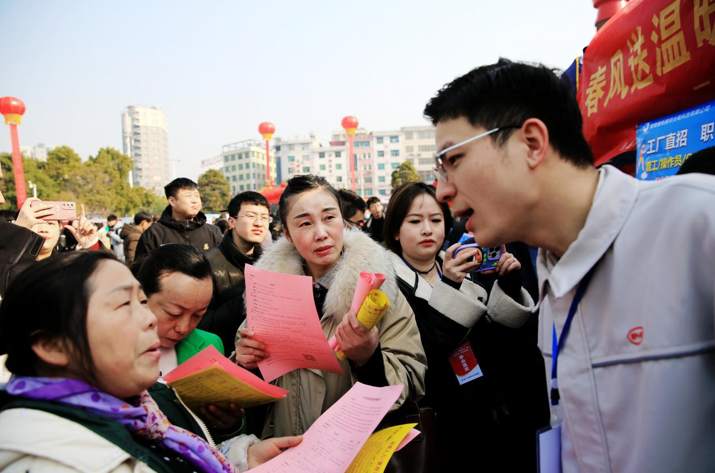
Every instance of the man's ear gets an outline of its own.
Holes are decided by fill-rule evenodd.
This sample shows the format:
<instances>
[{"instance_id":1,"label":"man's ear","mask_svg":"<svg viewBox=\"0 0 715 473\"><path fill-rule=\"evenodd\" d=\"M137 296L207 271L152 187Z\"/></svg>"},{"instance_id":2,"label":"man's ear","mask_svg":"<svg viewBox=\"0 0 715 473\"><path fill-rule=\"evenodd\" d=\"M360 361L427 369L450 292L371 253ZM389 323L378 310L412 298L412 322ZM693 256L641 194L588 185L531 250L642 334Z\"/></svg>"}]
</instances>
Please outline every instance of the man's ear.
<instances>
[{"instance_id":1,"label":"man's ear","mask_svg":"<svg viewBox=\"0 0 715 473\"><path fill-rule=\"evenodd\" d=\"M174 196L170 196L169 198L168 196L168 201L169 205L173 208L176 204L176 198Z\"/></svg>"},{"instance_id":2,"label":"man's ear","mask_svg":"<svg viewBox=\"0 0 715 473\"><path fill-rule=\"evenodd\" d=\"M527 148L527 165L532 169L538 167L544 160L547 154L549 147L549 134L548 129L544 122L536 118L529 118L524 123L521 128L523 138Z\"/></svg>"},{"instance_id":3,"label":"man's ear","mask_svg":"<svg viewBox=\"0 0 715 473\"><path fill-rule=\"evenodd\" d=\"M70 363L70 355L66 342L56 338L43 338L36 341L32 344L32 350L41 361L48 365L56 367L67 367Z\"/></svg>"}]
</instances>

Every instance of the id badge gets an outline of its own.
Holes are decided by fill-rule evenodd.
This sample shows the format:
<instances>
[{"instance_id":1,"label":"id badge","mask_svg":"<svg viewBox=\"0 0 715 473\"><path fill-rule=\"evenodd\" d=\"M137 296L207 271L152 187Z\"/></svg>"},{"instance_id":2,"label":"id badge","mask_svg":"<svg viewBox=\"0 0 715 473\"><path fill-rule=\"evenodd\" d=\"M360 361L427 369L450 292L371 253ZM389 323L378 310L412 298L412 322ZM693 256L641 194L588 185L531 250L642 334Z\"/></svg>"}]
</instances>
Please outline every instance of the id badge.
<instances>
[{"instance_id":1,"label":"id badge","mask_svg":"<svg viewBox=\"0 0 715 473\"><path fill-rule=\"evenodd\" d=\"M473 352L471 345L469 341L465 341L450 355L449 359L450 363L460 385L465 384L484 375L479 365L477 359Z\"/></svg>"},{"instance_id":2,"label":"id badge","mask_svg":"<svg viewBox=\"0 0 715 473\"><path fill-rule=\"evenodd\" d=\"M538 473L562 473L561 454L561 423L538 432L537 442L538 446Z\"/></svg>"}]
</instances>

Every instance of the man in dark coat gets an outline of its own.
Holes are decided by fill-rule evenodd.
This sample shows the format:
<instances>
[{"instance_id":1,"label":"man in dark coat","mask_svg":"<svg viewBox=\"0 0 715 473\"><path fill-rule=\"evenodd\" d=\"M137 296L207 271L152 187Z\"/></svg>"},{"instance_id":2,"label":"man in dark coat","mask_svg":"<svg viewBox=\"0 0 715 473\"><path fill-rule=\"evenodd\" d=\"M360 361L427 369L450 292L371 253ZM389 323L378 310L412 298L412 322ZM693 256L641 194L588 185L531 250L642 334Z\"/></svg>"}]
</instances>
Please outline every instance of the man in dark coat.
<instances>
[{"instance_id":1,"label":"man in dark coat","mask_svg":"<svg viewBox=\"0 0 715 473\"><path fill-rule=\"evenodd\" d=\"M154 249L162 245L173 243L190 245L201 251L207 251L219 244L222 237L220 230L213 225L207 223L206 216L201 212L202 204L197 183L187 178L176 178L165 187L165 194L169 204L163 212L158 222L142 234L136 249L134 269L138 267L146 256Z\"/></svg>"},{"instance_id":2,"label":"man in dark coat","mask_svg":"<svg viewBox=\"0 0 715 473\"><path fill-rule=\"evenodd\" d=\"M124 247L125 264L130 267L133 265L137 246L141 236L153 223L152 215L146 212L141 211L135 214L133 224L124 224L120 232L120 237L124 240L123 249Z\"/></svg>"},{"instance_id":3,"label":"man in dark coat","mask_svg":"<svg viewBox=\"0 0 715 473\"><path fill-rule=\"evenodd\" d=\"M228 219L230 231L226 232L221 243L206 254L211 267L214 289L214 294L210 310L200 324L199 328L215 333L221 337L225 347L233 347L236 331L243 319L239 314L245 313L240 308L243 304L244 280L244 267L246 263L253 264L261 256L261 244L266 238L270 238L269 225L271 218L269 211L269 204L264 196L254 191L245 191L236 195L228 205ZM233 308L225 309L226 305Z\"/></svg>"}]
</instances>

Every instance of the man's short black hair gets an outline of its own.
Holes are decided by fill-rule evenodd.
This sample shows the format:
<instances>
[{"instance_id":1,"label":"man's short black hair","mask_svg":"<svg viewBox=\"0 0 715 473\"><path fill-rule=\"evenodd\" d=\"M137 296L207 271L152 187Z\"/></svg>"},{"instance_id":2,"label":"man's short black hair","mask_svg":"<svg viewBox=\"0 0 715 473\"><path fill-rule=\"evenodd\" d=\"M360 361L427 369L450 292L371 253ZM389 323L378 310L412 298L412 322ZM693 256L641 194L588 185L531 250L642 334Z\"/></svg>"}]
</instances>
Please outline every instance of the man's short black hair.
<instances>
[{"instance_id":1,"label":"man's short black hair","mask_svg":"<svg viewBox=\"0 0 715 473\"><path fill-rule=\"evenodd\" d=\"M180 273L201 280L211 276L211 267L204 254L190 245L176 244L165 244L153 250L142 264L138 272L137 277L147 297L161 291L161 278L165 275L172 273Z\"/></svg>"},{"instance_id":2,"label":"man's short black hair","mask_svg":"<svg viewBox=\"0 0 715 473\"><path fill-rule=\"evenodd\" d=\"M270 211L270 206L266 198L260 193L253 191L244 191L233 197L230 202L227 209L229 216L236 218L243 203L264 206Z\"/></svg>"},{"instance_id":3,"label":"man's short black hair","mask_svg":"<svg viewBox=\"0 0 715 473\"><path fill-rule=\"evenodd\" d=\"M464 117L473 126L479 126L486 130L507 126L521 126L528 118L536 118L544 122L548 130L550 144L564 159L580 167L593 165L593 155L582 133L582 119L578 104L569 87L567 80L559 78L553 70L541 65L533 65L501 59L497 63L479 67L445 85L426 105L424 114L435 125L442 121ZM514 130L507 129L491 136L495 143L502 145Z\"/></svg>"},{"instance_id":4,"label":"man's short black hair","mask_svg":"<svg viewBox=\"0 0 715 473\"><path fill-rule=\"evenodd\" d=\"M107 221L113 221L118 220L118 217L114 214L109 214L107 217Z\"/></svg>"},{"instance_id":5,"label":"man's short black hair","mask_svg":"<svg viewBox=\"0 0 715 473\"><path fill-rule=\"evenodd\" d=\"M134 215L134 225L138 225L144 221L153 222L153 216L147 212L141 211Z\"/></svg>"},{"instance_id":6,"label":"man's short black hair","mask_svg":"<svg viewBox=\"0 0 715 473\"><path fill-rule=\"evenodd\" d=\"M359 195L352 191L347 189L340 189L339 192L341 212L344 219L349 220L359 211L365 212L367 206L364 200Z\"/></svg>"},{"instance_id":7,"label":"man's short black hair","mask_svg":"<svg viewBox=\"0 0 715 473\"><path fill-rule=\"evenodd\" d=\"M376 196L371 196L371 197L367 199L367 204L366 204L369 209L370 205L378 203L381 203L381 200Z\"/></svg>"},{"instance_id":8,"label":"man's short black hair","mask_svg":"<svg viewBox=\"0 0 715 473\"><path fill-rule=\"evenodd\" d=\"M198 184L190 179L181 177L173 180L168 184L164 188L166 198L175 197L179 190L186 189L192 190L194 189L198 189Z\"/></svg>"}]
</instances>

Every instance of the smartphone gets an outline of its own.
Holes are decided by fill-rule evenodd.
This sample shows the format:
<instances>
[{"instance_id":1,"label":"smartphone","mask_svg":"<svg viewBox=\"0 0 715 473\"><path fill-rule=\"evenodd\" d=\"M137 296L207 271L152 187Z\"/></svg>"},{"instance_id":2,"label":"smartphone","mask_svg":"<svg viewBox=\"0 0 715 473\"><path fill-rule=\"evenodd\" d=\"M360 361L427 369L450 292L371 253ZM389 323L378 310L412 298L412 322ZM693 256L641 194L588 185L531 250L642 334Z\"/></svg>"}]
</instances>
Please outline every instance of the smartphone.
<instances>
[{"instance_id":1,"label":"smartphone","mask_svg":"<svg viewBox=\"0 0 715 473\"><path fill-rule=\"evenodd\" d=\"M501 247L484 247L477 244L473 237L465 233L459 240L460 246L454 250L453 255L454 257L462 250L469 248L476 248L481 256L482 264L474 271L478 272L482 272L496 269L497 264L501 256L502 252Z\"/></svg>"},{"instance_id":2,"label":"smartphone","mask_svg":"<svg viewBox=\"0 0 715 473\"><path fill-rule=\"evenodd\" d=\"M32 201L30 205L50 205L52 206L52 213L42 218L42 220L47 220L70 221L75 220L77 217L76 203L71 201Z\"/></svg>"}]
</instances>

